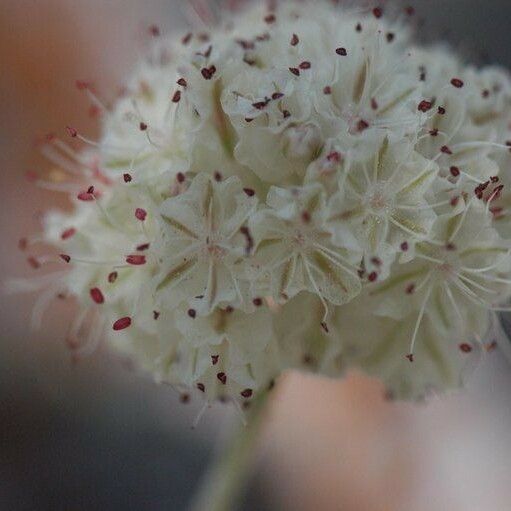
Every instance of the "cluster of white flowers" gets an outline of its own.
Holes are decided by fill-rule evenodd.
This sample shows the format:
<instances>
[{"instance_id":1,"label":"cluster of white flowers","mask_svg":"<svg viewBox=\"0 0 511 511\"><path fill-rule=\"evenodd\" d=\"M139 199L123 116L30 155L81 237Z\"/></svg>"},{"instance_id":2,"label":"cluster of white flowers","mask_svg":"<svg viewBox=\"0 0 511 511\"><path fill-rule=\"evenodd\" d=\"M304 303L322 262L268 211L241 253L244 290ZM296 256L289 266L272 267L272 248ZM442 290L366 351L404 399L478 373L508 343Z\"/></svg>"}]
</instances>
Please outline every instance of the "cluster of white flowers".
<instances>
[{"instance_id":1,"label":"cluster of white flowers","mask_svg":"<svg viewBox=\"0 0 511 511\"><path fill-rule=\"evenodd\" d=\"M262 5L224 20L226 24L207 33L190 33L171 40L158 37L112 108L102 110L103 132L100 142L78 155L55 136L46 141L43 148L69 175L47 186L71 191L75 210L47 214L43 238L57 248L66 271L55 273L48 293L76 297L81 310L69 334L69 344L77 354L90 349L101 336L164 382L174 385L187 398L194 394L247 403L284 371L293 368L335 377L354 367L380 378L395 398L418 399L431 392L457 387L476 356L494 346L488 335L497 310L503 310L511 293L510 153L511 79L500 68L469 68L445 48L415 48L404 25L387 21L378 7L362 15L321 2L285 2L272 9ZM74 128L67 128L71 137L84 139ZM33 267L42 262L32 256Z\"/></svg>"}]
</instances>

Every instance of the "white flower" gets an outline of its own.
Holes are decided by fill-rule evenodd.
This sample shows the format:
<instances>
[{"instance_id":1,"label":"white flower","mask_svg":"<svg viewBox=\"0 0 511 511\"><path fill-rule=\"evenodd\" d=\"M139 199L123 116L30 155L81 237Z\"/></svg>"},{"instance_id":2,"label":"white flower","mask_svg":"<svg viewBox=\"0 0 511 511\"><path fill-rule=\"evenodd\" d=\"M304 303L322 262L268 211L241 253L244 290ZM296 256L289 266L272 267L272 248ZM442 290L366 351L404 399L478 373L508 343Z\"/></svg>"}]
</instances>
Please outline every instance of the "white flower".
<instances>
[{"instance_id":1,"label":"white flower","mask_svg":"<svg viewBox=\"0 0 511 511\"><path fill-rule=\"evenodd\" d=\"M256 208L257 198L249 195L244 191L238 178L232 177L222 182L217 182L207 175L199 174L192 182L187 191L163 202L160 208L162 227L159 245L159 256L160 270L155 278L157 298L162 302L185 301L196 308L200 314L209 314L219 305L243 306L245 302L240 277L239 262L252 252L253 244L250 233L245 224Z\"/></svg>"},{"instance_id":2,"label":"white flower","mask_svg":"<svg viewBox=\"0 0 511 511\"><path fill-rule=\"evenodd\" d=\"M261 209L251 222L251 229L255 237L257 245L253 264L257 280L269 280L269 285L262 288L278 302L284 302L304 290L316 294L326 303L340 305L353 299L361 290L360 279L353 264L359 260L359 253L336 247L332 243L331 236L324 228L326 214L325 195L320 185L310 185L302 188L271 188L266 201L270 209Z\"/></svg>"},{"instance_id":3,"label":"white flower","mask_svg":"<svg viewBox=\"0 0 511 511\"><path fill-rule=\"evenodd\" d=\"M271 12L262 4L229 18L226 26L174 38L161 38L137 68L111 109L102 108L102 138L89 150L78 153L56 137L48 138L42 150L58 168L36 182L40 186L70 193L74 210L47 214L42 238L54 251L46 256L26 255L31 267L61 264L53 273L16 286L23 289L44 289L33 313L37 324L52 297L74 297L80 308L67 336L75 357L91 351L102 337L161 381L172 385L187 397L196 396L245 403L289 368L337 377L353 366L380 378L395 398L419 399L431 392L459 386L467 369L491 341L486 337L498 311L507 310L511 294L510 206L511 81L507 72L494 67L480 70L467 66L445 47L413 47L408 29L381 17L380 8L364 14L324 2L288 2ZM67 128L71 137L90 143L75 128ZM31 251L34 238L21 241L20 248ZM102 105L86 86L97 107Z\"/></svg>"}]
</instances>

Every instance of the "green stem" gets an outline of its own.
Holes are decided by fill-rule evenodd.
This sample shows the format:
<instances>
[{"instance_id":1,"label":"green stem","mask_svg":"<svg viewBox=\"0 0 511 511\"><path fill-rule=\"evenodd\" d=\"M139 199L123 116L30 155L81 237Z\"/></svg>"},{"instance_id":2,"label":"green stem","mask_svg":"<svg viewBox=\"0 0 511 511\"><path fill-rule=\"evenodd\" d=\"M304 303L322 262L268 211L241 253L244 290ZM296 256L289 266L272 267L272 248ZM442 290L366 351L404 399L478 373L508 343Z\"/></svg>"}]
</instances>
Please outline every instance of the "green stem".
<instances>
[{"instance_id":1,"label":"green stem","mask_svg":"<svg viewBox=\"0 0 511 511\"><path fill-rule=\"evenodd\" d=\"M264 418L268 394L265 392L253 400L248 418L248 425L237 432L231 442L209 470L191 507L191 511L232 511L248 479L255 446L259 435L260 428Z\"/></svg>"}]
</instances>

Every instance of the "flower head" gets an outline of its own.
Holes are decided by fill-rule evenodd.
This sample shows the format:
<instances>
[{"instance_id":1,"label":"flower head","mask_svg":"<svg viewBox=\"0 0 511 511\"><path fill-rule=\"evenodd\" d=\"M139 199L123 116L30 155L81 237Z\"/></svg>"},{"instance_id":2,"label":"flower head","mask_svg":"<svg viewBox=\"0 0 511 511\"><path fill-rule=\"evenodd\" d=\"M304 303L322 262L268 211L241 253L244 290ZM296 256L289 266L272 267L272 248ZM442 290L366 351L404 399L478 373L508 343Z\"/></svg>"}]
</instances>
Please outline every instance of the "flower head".
<instances>
[{"instance_id":1,"label":"flower head","mask_svg":"<svg viewBox=\"0 0 511 511\"><path fill-rule=\"evenodd\" d=\"M74 356L91 350L101 337L133 358L160 381L171 384L185 394L245 403L288 369L298 369L336 377L352 366L382 378L393 396L416 399L460 384L469 362L491 345L488 333L498 311L506 309L511 294L510 209L511 81L506 70L470 68L447 49L415 47L408 29L386 19L379 8L366 15L324 2L286 2L269 11L262 5L231 16L227 26L158 41L137 68L111 109L104 109L101 140L90 150L77 153L59 138L49 136L41 148L63 170L36 184L70 193L74 207L71 213L51 212L46 216L43 237L56 254L45 258L27 254L29 264L36 269L47 263L63 266L27 287L46 287L33 315L39 319L49 298L72 295L81 307L67 337ZM75 128L68 127L69 136L88 142ZM25 238L19 247L29 252L32 243Z\"/></svg>"}]
</instances>

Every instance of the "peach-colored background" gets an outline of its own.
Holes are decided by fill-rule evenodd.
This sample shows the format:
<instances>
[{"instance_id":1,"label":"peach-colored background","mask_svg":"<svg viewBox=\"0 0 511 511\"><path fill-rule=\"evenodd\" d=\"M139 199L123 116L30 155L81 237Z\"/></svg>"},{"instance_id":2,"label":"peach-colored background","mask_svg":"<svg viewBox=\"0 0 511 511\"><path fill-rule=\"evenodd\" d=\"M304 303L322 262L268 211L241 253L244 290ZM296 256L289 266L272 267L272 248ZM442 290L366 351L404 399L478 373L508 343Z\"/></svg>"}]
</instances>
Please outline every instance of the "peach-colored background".
<instances>
[{"instance_id":1,"label":"peach-colored background","mask_svg":"<svg viewBox=\"0 0 511 511\"><path fill-rule=\"evenodd\" d=\"M495 352L477 370L467 392L435 400L426 406L386 403L379 384L355 375L344 382L332 382L294 375L285 379L277 391L258 458L258 471L264 493L269 493L275 510L412 511L506 511L511 509L511 380L508 362ZM181 0L87 0L0 0L0 205L0 279L32 273L16 246L19 237L37 231L37 210L66 201L53 194L35 189L22 180L25 170L46 165L32 147L33 136L50 131L62 132L68 123L95 137L97 129L87 114L87 100L73 87L74 79L92 79L107 99L143 49L147 26L156 21L165 31L182 25ZM61 338L71 311L60 304L49 314L43 331L30 333L27 325L34 298L25 296L0 297L0 509L46 509L42 494L23 507L17 495L31 492L43 476L24 477L39 450L51 439L57 451L66 449L69 432L76 446L85 441L66 419L87 421L91 417L119 419L111 426L114 433L128 427L135 432L150 423L159 433L189 446L201 443L208 447L235 416L229 409L215 408L194 432L188 430L199 405L182 406L169 389L157 387L146 377L128 370L117 358L102 351L73 367ZM483 47L510 37L499 32L499 24L485 32L478 30L476 7L490 7L498 2L465 2L458 0L448 4L460 28L465 20ZM103 509L103 504L81 506L75 498L73 509ZM118 509L106 490L104 509ZM91 457L116 457L116 451L93 452ZM50 485L57 487L66 479L65 469ZM146 509L161 509L152 503L157 496L148 495ZM444 4L427 1L427 8L442 18L434 8ZM115 485L115 474L105 477L104 486ZM188 492L196 482L181 475ZM71 509L64 497L54 509ZM57 416L57 423L45 423L46 416ZM149 456L142 441L140 455ZM46 458L48 469L57 460Z\"/></svg>"}]
</instances>

